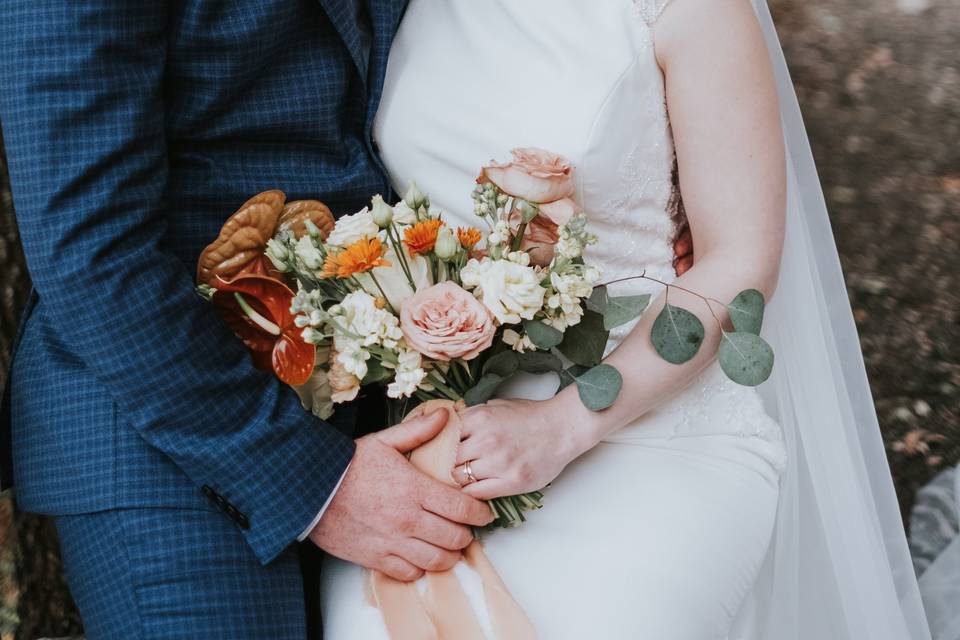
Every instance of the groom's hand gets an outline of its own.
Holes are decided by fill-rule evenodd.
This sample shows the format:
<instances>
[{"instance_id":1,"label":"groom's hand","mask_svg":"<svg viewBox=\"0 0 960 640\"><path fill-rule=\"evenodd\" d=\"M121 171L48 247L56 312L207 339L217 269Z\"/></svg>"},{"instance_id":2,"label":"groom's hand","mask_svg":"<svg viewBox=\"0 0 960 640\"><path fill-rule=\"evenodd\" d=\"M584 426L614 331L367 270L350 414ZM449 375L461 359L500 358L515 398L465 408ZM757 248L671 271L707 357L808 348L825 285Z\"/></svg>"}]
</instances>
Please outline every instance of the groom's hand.
<instances>
[{"instance_id":1,"label":"groom's hand","mask_svg":"<svg viewBox=\"0 0 960 640\"><path fill-rule=\"evenodd\" d=\"M344 480L310 538L318 546L333 555L368 568L376 569L398 580L410 581L419 578L425 570L442 571L453 567L460 557L460 551L473 541L469 525L482 526L493 520L491 511L485 503L466 496L459 490L428 477L410 464L403 454L432 439L443 428L446 418L442 409L359 439L354 457Z\"/></svg>"}]
</instances>

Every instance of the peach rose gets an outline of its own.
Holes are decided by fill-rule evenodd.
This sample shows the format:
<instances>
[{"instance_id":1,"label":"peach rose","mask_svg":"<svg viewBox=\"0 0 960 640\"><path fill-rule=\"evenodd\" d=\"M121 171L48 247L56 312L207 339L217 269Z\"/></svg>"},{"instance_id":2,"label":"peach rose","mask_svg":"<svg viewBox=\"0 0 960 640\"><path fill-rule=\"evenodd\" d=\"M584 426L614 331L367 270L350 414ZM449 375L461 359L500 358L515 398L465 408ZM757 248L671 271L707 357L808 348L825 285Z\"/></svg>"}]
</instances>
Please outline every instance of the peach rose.
<instances>
[{"instance_id":1,"label":"peach rose","mask_svg":"<svg viewBox=\"0 0 960 640\"><path fill-rule=\"evenodd\" d=\"M478 181L483 182L489 180L507 194L535 203L549 203L571 196L574 191L572 167L568 160L559 155L538 148L520 148L512 150L513 160L508 163L500 163L492 162L483 168Z\"/></svg>"},{"instance_id":2,"label":"peach rose","mask_svg":"<svg viewBox=\"0 0 960 640\"><path fill-rule=\"evenodd\" d=\"M472 295L453 282L448 281L420 290L407 300L400 312L400 326L408 345L427 357L442 361L448 361L455 358L472 359L492 344L495 328L492 316L485 306Z\"/></svg>"}]
</instances>

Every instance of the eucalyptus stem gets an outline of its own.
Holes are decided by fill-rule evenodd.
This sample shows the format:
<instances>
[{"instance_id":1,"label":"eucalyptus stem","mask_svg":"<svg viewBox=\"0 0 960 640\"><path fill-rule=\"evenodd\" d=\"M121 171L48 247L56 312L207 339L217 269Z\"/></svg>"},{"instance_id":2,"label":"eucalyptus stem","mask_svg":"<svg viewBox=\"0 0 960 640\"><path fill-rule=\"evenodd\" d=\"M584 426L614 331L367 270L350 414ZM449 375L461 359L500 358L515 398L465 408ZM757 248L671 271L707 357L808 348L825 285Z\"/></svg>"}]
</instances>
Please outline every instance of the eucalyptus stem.
<instances>
[{"instance_id":1,"label":"eucalyptus stem","mask_svg":"<svg viewBox=\"0 0 960 640\"><path fill-rule=\"evenodd\" d=\"M727 306L720 301L714 298L706 296L679 285L669 283L648 275L647 276L645 271L639 275L620 278L602 284L599 286L607 286L618 283L638 279L645 279L660 284L666 288L665 296L668 300L669 292L671 287L687 293L701 299L705 304L712 317L716 320L723 335L727 335L722 322L713 309L711 303L715 303L725 307Z\"/></svg>"}]
</instances>

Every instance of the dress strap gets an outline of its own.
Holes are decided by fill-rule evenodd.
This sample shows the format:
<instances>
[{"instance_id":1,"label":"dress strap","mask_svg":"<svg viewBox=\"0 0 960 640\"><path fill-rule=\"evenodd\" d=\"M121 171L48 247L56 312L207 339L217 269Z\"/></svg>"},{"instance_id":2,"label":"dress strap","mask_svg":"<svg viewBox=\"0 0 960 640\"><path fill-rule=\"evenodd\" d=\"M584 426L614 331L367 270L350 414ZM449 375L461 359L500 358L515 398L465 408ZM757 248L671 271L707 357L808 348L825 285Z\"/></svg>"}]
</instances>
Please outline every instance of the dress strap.
<instances>
[{"instance_id":1,"label":"dress strap","mask_svg":"<svg viewBox=\"0 0 960 640\"><path fill-rule=\"evenodd\" d=\"M636 6L639 12L641 17L647 25L653 25L663 12L671 0L634 0Z\"/></svg>"}]
</instances>

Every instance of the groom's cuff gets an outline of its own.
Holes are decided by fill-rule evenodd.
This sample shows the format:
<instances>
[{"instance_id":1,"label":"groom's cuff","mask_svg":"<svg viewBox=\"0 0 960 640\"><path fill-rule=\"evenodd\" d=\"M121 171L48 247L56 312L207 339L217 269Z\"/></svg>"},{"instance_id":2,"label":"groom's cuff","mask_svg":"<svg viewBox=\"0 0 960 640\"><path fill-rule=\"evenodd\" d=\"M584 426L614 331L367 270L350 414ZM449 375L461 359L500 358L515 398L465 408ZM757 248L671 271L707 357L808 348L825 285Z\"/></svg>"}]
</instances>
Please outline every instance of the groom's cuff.
<instances>
[{"instance_id":1,"label":"groom's cuff","mask_svg":"<svg viewBox=\"0 0 960 640\"><path fill-rule=\"evenodd\" d=\"M335 495L343 481L349 469L350 465L348 464L333 490L329 495L319 512L314 519L304 531L297 537L297 541L301 542L305 540L316 526L331 503Z\"/></svg>"}]
</instances>

